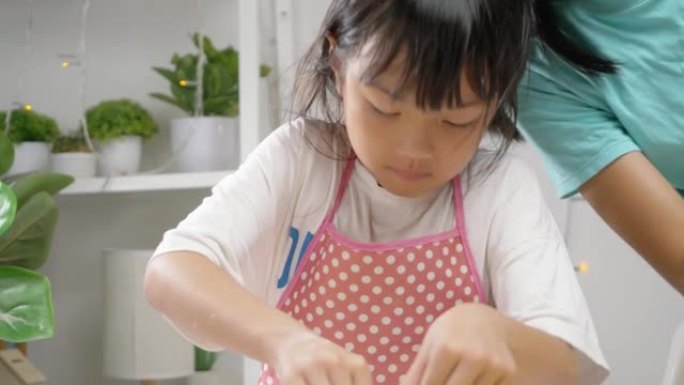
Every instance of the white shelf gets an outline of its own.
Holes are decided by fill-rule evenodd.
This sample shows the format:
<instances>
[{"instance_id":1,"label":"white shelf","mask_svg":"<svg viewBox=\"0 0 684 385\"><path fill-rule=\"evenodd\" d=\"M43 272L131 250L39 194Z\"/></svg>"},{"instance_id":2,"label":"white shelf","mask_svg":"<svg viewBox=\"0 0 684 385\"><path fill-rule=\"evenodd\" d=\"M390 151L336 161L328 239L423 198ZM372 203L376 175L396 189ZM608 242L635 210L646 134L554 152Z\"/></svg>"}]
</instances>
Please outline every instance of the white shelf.
<instances>
[{"instance_id":1,"label":"white shelf","mask_svg":"<svg viewBox=\"0 0 684 385\"><path fill-rule=\"evenodd\" d=\"M63 190L60 194L66 196L111 193L124 193L202 189L208 189L215 185L224 177L230 174L232 171L227 170L220 171L189 173L163 174L138 175L106 178L102 177L98 178L85 178L77 179L74 183Z\"/></svg>"}]
</instances>

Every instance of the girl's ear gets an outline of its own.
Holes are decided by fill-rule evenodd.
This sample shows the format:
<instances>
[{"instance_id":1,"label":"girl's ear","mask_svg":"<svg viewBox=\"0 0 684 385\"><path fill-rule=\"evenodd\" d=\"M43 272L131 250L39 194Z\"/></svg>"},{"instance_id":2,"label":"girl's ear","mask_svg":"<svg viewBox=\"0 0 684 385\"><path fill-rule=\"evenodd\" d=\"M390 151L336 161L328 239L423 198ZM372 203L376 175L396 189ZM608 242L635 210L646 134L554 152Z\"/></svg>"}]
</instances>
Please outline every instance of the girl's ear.
<instances>
[{"instance_id":1,"label":"girl's ear","mask_svg":"<svg viewBox=\"0 0 684 385\"><path fill-rule=\"evenodd\" d=\"M342 62L340 58L337 54L336 47L336 38L329 31L325 36L327 40L328 44L328 51L329 63L334 75L335 82L335 86L338 94L340 98L343 98L343 83Z\"/></svg>"}]
</instances>

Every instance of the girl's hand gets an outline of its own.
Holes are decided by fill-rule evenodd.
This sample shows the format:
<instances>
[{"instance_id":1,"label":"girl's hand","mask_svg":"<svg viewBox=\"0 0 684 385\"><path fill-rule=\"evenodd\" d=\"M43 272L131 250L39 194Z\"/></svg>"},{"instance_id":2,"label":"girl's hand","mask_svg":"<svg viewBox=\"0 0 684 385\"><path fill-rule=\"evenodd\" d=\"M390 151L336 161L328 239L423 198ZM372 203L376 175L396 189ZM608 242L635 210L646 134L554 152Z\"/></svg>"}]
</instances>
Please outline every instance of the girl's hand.
<instances>
[{"instance_id":1,"label":"girl's hand","mask_svg":"<svg viewBox=\"0 0 684 385\"><path fill-rule=\"evenodd\" d=\"M427 332L416 358L401 385L500 385L509 384L516 370L516 365L510 348L507 342L504 318L497 311L485 305L477 304L466 304L457 306L441 315L431 326Z\"/></svg>"},{"instance_id":2,"label":"girl's hand","mask_svg":"<svg viewBox=\"0 0 684 385\"><path fill-rule=\"evenodd\" d=\"M276 342L271 363L280 380L282 385L372 385L370 370L365 360L362 356L349 352L337 345L307 330L293 332Z\"/></svg>"}]
</instances>

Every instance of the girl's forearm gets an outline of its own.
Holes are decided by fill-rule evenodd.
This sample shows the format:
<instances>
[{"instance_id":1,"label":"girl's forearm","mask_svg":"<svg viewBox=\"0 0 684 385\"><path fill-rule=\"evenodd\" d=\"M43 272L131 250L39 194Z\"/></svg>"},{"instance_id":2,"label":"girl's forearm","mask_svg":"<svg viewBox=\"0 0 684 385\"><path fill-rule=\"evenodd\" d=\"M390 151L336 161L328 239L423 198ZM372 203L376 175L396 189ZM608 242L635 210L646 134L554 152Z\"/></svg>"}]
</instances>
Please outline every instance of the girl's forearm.
<instances>
[{"instance_id":1,"label":"girl's forearm","mask_svg":"<svg viewBox=\"0 0 684 385\"><path fill-rule=\"evenodd\" d=\"M269 362L269 353L278 341L293 333L299 333L307 331L301 324L280 311L269 306L246 290L227 273L201 255L191 252L172 252L157 257L148 267L145 277L145 295L150 304L157 309L185 336L195 344L208 350L216 351L230 349L263 362Z\"/></svg>"},{"instance_id":2,"label":"girl's forearm","mask_svg":"<svg viewBox=\"0 0 684 385\"><path fill-rule=\"evenodd\" d=\"M517 368L517 373L512 384L519 385L545 385L549 384L562 385L574 385L579 383L579 369L575 352L567 343L546 333L502 315L503 323L505 328L509 346L514 356Z\"/></svg>"}]
</instances>

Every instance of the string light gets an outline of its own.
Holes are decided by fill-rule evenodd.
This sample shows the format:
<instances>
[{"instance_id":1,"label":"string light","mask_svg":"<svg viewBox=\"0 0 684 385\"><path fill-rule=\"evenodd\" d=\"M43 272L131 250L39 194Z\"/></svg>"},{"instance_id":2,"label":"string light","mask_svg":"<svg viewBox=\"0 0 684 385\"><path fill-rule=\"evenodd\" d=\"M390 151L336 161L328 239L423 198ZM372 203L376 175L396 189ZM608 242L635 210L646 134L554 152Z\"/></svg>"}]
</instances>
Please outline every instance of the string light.
<instances>
[{"instance_id":1,"label":"string light","mask_svg":"<svg viewBox=\"0 0 684 385\"><path fill-rule=\"evenodd\" d=\"M67 55L61 56L69 61L69 66L77 62L80 68L78 88L78 92L80 107L80 122L85 141L88 147L99 159L99 155L91 139L86 118L86 101L85 94L87 82L86 53L86 36L88 16L91 3L91 0L83 0L81 9L80 28L79 40L76 55Z\"/></svg>"},{"instance_id":2,"label":"string light","mask_svg":"<svg viewBox=\"0 0 684 385\"><path fill-rule=\"evenodd\" d=\"M60 60L60 64L62 68L67 69L72 67L73 66L80 66L82 62L78 59L78 55L66 54L61 54L57 56Z\"/></svg>"},{"instance_id":3,"label":"string light","mask_svg":"<svg viewBox=\"0 0 684 385\"><path fill-rule=\"evenodd\" d=\"M203 101L204 89L203 91L204 83L204 67L206 59L205 57L204 36L202 17L203 11L203 0L197 0L197 9L200 28L198 28L198 61L196 69L196 77L195 102L195 117L204 116L204 106Z\"/></svg>"},{"instance_id":4,"label":"string light","mask_svg":"<svg viewBox=\"0 0 684 385\"><path fill-rule=\"evenodd\" d=\"M587 262L583 261L584 262L580 262L575 268L576 271L580 273L584 273L588 272L589 268L589 264Z\"/></svg>"},{"instance_id":5,"label":"string light","mask_svg":"<svg viewBox=\"0 0 684 385\"><path fill-rule=\"evenodd\" d=\"M25 33L24 65L17 79L16 99L21 99L22 91L24 87L24 76L28 73L31 66L32 56L33 26L34 17L33 12L33 0L27 0L28 18ZM10 131L12 118L12 112L13 108L21 108L30 111L34 108L29 104L15 102L12 103L12 108L10 108L5 116L5 135Z\"/></svg>"},{"instance_id":6,"label":"string light","mask_svg":"<svg viewBox=\"0 0 684 385\"><path fill-rule=\"evenodd\" d=\"M179 85L182 87L194 86L197 85L197 82L193 81L185 80L186 79L183 79L179 80Z\"/></svg>"},{"instance_id":7,"label":"string light","mask_svg":"<svg viewBox=\"0 0 684 385\"><path fill-rule=\"evenodd\" d=\"M32 111L33 109L33 105L29 103L25 103L16 101L12 103L13 110L14 109L22 109L26 111Z\"/></svg>"}]
</instances>

